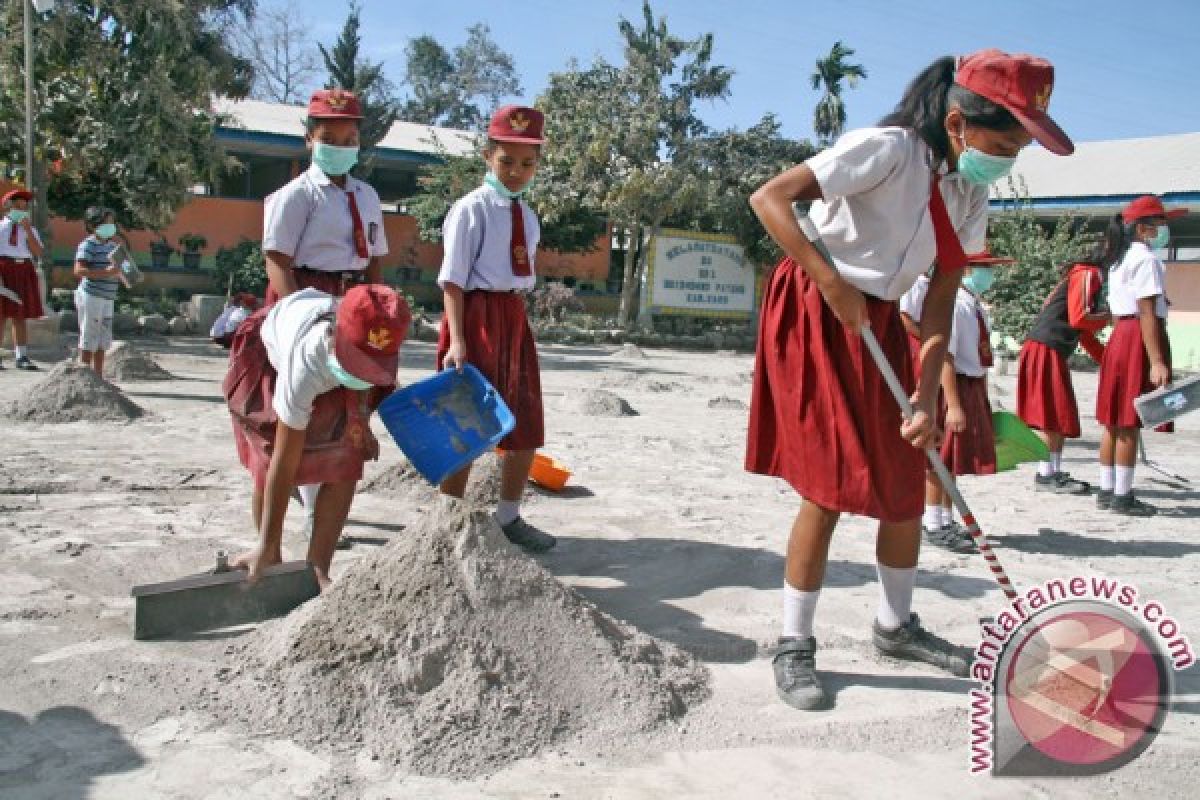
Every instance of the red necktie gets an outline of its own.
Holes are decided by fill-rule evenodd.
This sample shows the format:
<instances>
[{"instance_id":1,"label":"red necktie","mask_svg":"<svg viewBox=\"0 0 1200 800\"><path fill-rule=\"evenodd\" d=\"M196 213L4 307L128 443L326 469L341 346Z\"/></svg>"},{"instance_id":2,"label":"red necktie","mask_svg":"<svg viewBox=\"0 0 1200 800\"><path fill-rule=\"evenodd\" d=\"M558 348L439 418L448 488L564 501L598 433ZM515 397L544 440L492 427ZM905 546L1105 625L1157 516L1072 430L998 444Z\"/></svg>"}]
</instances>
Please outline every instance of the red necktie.
<instances>
[{"instance_id":1,"label":"red necktie","mask_svg":"<svg viewBox=\"0 0 1200 800\"><path fill-rule=\"evenodd\" d=\"M993 353L990 344L990 337L984 316L982 310L976 305L976 313L979 329L979 355L981 366L985 368L989 368L993 366L994 362Z\"/></svg>"},{"instance_id":2,"label":"red necktie","mask_svg":"<svg viewBox=\"0 0 1200 800\"><path fill-rule=\"evenodd\" d=\"M11 229L10 230L9 242L10 246L16 246L18 242L18 223L10 220Z\"/></svg>"},{"instance_id":3,"label":"red necktie","mask_svg":"<svg viewBox=\"0 0 1200 800\"><path fill-rule=\"evenodd\" d=\"M361 258L369 258L369 252L365 233L362 220L353 191L348 190L346 193L353 224L353 236L356 254Z\"/></svg>"},{"instance_id":4,"label":"red necktie","mask_svg":"<svg viewBox=\"0 0 1200 800\"><path fill-rule=\"evenodd\" d=\"M937 269L942 270L961 270L967 266L968 258L950 220L939 186L939 177L935 171L932 181L929 208L935 235Z\"/></svg>"},{"instance_id":5,"label":"red necktie","mask_svg":"<svg viewBox=\"0 0 1200 800\"><path fill-rule=\"evenodd\" d=\"M512 231L510 245L512 272L514 276L531 276L531 269L528 251L526 246L525 231L521 206L519 199L515 198L511 200Z\"/></svg>"}]
</instances>

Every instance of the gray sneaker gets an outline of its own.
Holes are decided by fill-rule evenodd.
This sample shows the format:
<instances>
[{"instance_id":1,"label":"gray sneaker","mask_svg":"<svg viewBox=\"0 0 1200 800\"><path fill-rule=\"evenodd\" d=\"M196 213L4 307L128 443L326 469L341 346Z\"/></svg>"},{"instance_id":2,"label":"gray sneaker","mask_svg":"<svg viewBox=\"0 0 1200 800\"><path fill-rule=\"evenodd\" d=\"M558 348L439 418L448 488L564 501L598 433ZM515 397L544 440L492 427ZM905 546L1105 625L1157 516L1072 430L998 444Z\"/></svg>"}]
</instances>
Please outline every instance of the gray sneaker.
<instances>
[{"instance_id":1,"label":"gray sneaker","mask_svg":"<svg viewBox=\"0 0 1200 800\"><path fill-rule=\"evenodd\" d=\"M1150 517L1157 514L1157 509L1153 506L1146 503L1137 498L1134 492L1123 495L1113 495L1108 509L1119 515L1138 517Z\"/></svg>"},{"instance_id":2,"label":"gray sneaker","mask_svg":"<svg viewBox=\"0 0 1200 800\"><path fill-rule=\"evenodd\" d=\"M956 646L945 640L930 633L922 627L917 614L912 613L907 623L892 631L884 630L877 621L873 623L873 640L877 650L883 654L894 658L925 663L945 670L958 677L968 677L971 658L969 649Z\"/></svg>"},{"instance_id":3,"label":"gray sneaker","mask_svg":"<svg viewBox=\"0 0 1200 800\"><path fill-rule=\"evenodd\" d=\"M1085 495L1090 493L1092 487L1086 482L1075 479L1065 472L1059 472L1049 476L1035 475L1035 489L1039 491L1046 491L1058 494Z\"/></svg>"},{"instance_id":4,"label":"gray sneaker","mask_svg":"<svg viewBox=\"0 0 1200 800\"><path fill-rule=\"evenodd\" d=\"M1096 504L1098 508L1107 510L1111 507L1114 495L1114 491L1101 489L1097 491L1096 500Z\"/></svg>"},{"instance_id":5,"label":"gray sneaker","mask_svg":"<svg viewBox=\"0 0 1200 800\"><path fill-rule=\"evenodd\" d=\"M555 537L540 530L526 522L521 517L517 517L514 521L506 525L501 526L503 532L510 542L531 553L541 553L553 548L557 542Z\"/></svg>"},{"instance_id":6,"label":"gray sneaker","mask_svg":"<svg viewBox=\"0 0 1200 800\"><path fill-rule=\"evenodd\" d=\"M977 548L972 538L961 525L955 522L949 524L936 529L923 528L924 538L930 544L960 554L969 554L977 552Z\"/></svg>"},{"instance_id":7,"label":"gray sneaker","mask_svg":"<svg viewBox=\"0 0 1200 800\"><path fill-rule=\"evenodd\" d=\"M779 639L772 661L778 697L788 705L799 710L818 710L828 707L829 699L815 671L815 637L784 637Z\"/></svg>"}]
</instances>

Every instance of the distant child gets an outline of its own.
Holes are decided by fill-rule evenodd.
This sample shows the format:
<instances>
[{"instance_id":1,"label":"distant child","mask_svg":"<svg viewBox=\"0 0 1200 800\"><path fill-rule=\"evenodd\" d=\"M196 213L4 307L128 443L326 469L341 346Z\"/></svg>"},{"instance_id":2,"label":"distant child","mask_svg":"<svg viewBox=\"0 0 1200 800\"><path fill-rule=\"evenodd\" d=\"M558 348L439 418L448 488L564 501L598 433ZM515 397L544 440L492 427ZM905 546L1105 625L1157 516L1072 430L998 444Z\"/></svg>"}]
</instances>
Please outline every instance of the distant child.
<instances>
[{"instance_id":1,"label":"distant child","mask_svg":"<svg viewBox=\"0 0 1200 800\"><path fill-rule=\"evenodd\" d=\"M556 545L555 538L527 523L520 515L520 503L536 450L544 444L544 425L539 366L535 342L526 315L524 295L535 287L534 258L540 235L538 217L520 197L537 170L544 125L543 113L529 107L504 106L491 117L483 156L488 168L484 184L455 202L443 223L444 257L437 282L443 288L445 309L437 350L437 369L473 364L496 388L516 417L516 428L499 444L503 449L501 498L494 515L508 539L529 552L542 552ZM470 473L470 466L443 481L441 492L462 498Z\"/></svg>"},{"instance_id":2,"label":"distant child","mask_svg":"<svg viewBox=\"0 0 1200 800\"><path fill-rule=\"evenodd\" d=\"M253 476L252 516L259 534L259 547L236 558L234 567L249 569L251 580L257 579L265 568L282 561L281 539L285 514L293 488L302 484L319 485L308 555L322 589L328 587L331 561L367 459L376 459L380 448L369 427L369 416L395 382L400 348L412 317L404 299L386 285L353 286L341 300L311 288L287 295L269 309L254 313L236 332L223 391L230 409L239 459Z\"/></svg>"},{"instance_id":3,"label":"distant child","mask_svg":"<svg viewBox=\"0 0 1200 800\"><path fill-rule=\"evenodd\" d=\"M1089 483L1074 478L1061 468L1064 440L1081 436L1080 419L1068 361L1079 345L1099 364L1103 356L1104 346L1095 335L1110 323L1110 315L1102 307L1104 278L1101 269L1105 248L1101 244L1089 257L1063 265L1063 276L1046 299L1041 310L1033 321L1018 358L1017 415L1038 433L1048 447L1049 460L1040 462L1035 477L1035 490L1062 494L1085 495L1092 491Z\"/></svg>"},{"instance_id":4,"label":"distant child","mask_svg":"<svg viewBox=\"0 0 1200 800\"><path fill-rule=\"evenodd\" d=\"M27 190L13 189L0 199L5 215L0 222L0 286L13 294L16 298L0 295L0 342L4 337L5 319L11 319L16 368L35 372L38 368L29 358L27 350L28 337L26 320L39 319L45 315L36 264L43 251L42 243L39 235L32 225L29 206L34 196Z\"/></svg>"},{"instance_id":5,"label":"distant child","mask_svg":"<svg viewBox=\"0 0 1200 800\"><path fill-rule=\"evenodd\" d=\"M1165 294L1165 268L1154 252L1169 245L1168 220L1186 214L1186 209L1166 210L1158 197L1148 195L1136 198L1111 220L1106 233L1108 280L1108 305L1115 322L1101 362L1096 405L1096 420L1105 427L1100 449L1101 477L1097 506L1128 516L1146 517L1154 515L1157 509L1135 497L1132 489L1141 423L1133 404L1135 397L1171 382L1171 353L1166 331L1168 304ZM1169 424L1159 429L1169 431L1174 427Z\"/></svg>"},{"instance_id":6,"label":"distant child","mask_svg":"<svg viewBox=\"0 0 1200 800\"><path fill-rule=\"evenodd\" d=\"M1013 259L997 258L985 252L968 256L969 264L956 297L950 342L941 377L944 437L940 450L941 459L952 476L971 475L990 475L996 472L995 438L987 382L987 370L994 364L990 340L991 332L980 297L993 284L993 266L1013 263ZM951 496L930 469L926 474L925 507L923 526L925 539L932 544L962 553L976 552L977 548L966 530L954 522Z\"/></svg>"},{"instance_id":7,"label":"distant child","mask_svg":"<svg viewBox=\"0 0 1200 800\"><path fill-rule=\"evenodd\" d=\"M249 293L239 293L230 299L225 308L214 322L210 330L210 337L214 343L218 344L227 349L231 347L234 335L237 329L259 306L258 299Z\"/></svg>"},{"instance_id":8,"label":"distant child","mask_svg":"<svg viewBox=\"0 0 1200 800\"><path fill-rule=\"evenodd\" d=\"M79 244L75 257L74 274L82 280L74 293L80 331L78 345L81 362L91 367L102 378L105 352L112 344L112 323L120 276L120 267L112 262L112 254L122 245L129 251L128 241L118 231L113 210L96 205L85 212L84 222L89 235Z\"/></svg>"},{"instance_id":9,"label":"distant child","mask_svg":"<svg viewBox=\"0 0 1200 800\"><path fill-rule=\"evenodd\" d=\"M746 458L748 471L786 479L803 499L788 542L783 599L783 629L773 660L777 694L796 709L823 708L829 701L815 667L814 617L833 532L842 512L878 519L876 554L880 593L872 634L875 649L888 656L931 664L959 675L967 675L965 651L928 632L911 609L921 531L924 449L935 442L938 388L966 251L985 247L989 185L1008 174L1019 152L1035 138L1055 154L1071 153L1072 142L1045 113L1053 87L1053 67L1041 58L986 50L960 58L941 57L912 80L896 110L875 127L851 131L830 148L765 183L750 199L757 216L786 256L770 275L761 309ZM918 380L896 301L935 264L921 318L921 373ZM916 392L914 417L906 421L860 338L863 325L869 325L906 390ZM811 218L834 259L831 267L798 226L792 203L812 201Z\"/></svg>"}]
</instances>

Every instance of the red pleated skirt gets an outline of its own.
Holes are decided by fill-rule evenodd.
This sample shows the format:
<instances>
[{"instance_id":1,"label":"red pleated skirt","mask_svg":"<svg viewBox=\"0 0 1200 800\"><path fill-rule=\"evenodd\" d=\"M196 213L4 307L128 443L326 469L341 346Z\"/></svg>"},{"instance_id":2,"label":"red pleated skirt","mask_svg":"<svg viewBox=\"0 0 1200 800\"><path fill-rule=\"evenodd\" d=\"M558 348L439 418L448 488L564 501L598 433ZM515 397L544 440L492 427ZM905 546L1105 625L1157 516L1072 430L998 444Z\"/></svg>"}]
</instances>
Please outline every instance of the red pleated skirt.
<instances>
[{"instance_id":1,"label":"red pleated skirt","mask_svg":"<svg viewBox=\"0 0 1200 800\"><path fill-rule=\"evenodd\" d=\"M1079 412L1067 360L1055 349L1039 341L1027 340L1022 346L1018 361L1017 394L1017 414L1030 427L1049 433L1059 434L1067 438L1078 438L1081 434Z\"/></svg>"},{"instance_id":2,"label":"red pleated skirt","mask_svg":"<svg viewBox=\"0 0 1200 800\"><path fill-rule=\"evenodd\" d=\"M5 288L13 292L21 299L21 304L0 296L0 314L5 318L29 320L40 319L46 315L42 302L40 287L36 268L32 260L25 259L19 260L0 256L0 280ZM0 339L4 338L0 331Z\"/></svg>"},{"instance_id":3,"label":"red pleated skirt","mask_svg":"<svg viewBox=\"0 0 1200 800\"><path fill-rule=\"evenodd\" d=\"M901 412L859 336L847 333L807 274L786 257L771 274L765 290L756 353L745 467L750 472L783 478L805 499L826 509L857 514L889 522L909 521L922 515L924 455L900 436ZM916 383L908 340L895 303L868 298L869 323L903 386L911 393Z\"/></svg>"},{"instance_id":4,"label":"red pleated skirt","mask_svg":"<svg viewBox=\"0 0 1200 800\"><path fill-rule=\"evenodd\" d=\"M990 403L987 392L987 376L974 377L958 374L956 378L957 393L966 419L966 430L961 433L946 430L940 450L941 458L952 475L990 475L996 473L995 437ZM941 423L945 423L945 407L943 403Z\"/></svg>"},{"instance_id":5,"label":"red pleated skirt","mask_svg":"<svg viewBox=\"0 0 1200 800\"><path fill-rule=\"evenodd\" d=\"M523 295L510 292L470 291L464 294L465 303L463 325L468 362L477 368L497 390L516 418L515 429L499 443L499 447L508 450L533 450L544 445L544 420L539 365L535 340L527 318ZM443 361L450 344L448 321L443 315L437 348L436 365L438 370L443 369Z\"/></svg>"},{"instance_id":6,"label":"red pleated skirt","mask_svg":"<svg viewBox=\"0 0 1200 800\"><path fill-rule=\"evenodd\" d=\"M1149 380L1150 362L1143 341L1139 318L1134 317L1117 319L1105 349L1100 368L1096 405L1096 420L1107 427L1138 428L1143 427L1133 404L1134 398L1154 389ZM1159 337L1169 368L1171 364L1170 344L1166 332L1165 320L1159 319ZM1161 432L1174 431L1172 422L1155 429Z\"/></svg>"},{"instance_id":7,"label":"red pleated skirt","mask_svg":"<svg viewBox=\"0 0 1200 800\"><path fill-rule=\"evenodd\" d=\"M906 331L907 338L914 369L914 375L920 376L921 354L922 342L919 336L914 336Z\"/></svg>"}]
</instances>

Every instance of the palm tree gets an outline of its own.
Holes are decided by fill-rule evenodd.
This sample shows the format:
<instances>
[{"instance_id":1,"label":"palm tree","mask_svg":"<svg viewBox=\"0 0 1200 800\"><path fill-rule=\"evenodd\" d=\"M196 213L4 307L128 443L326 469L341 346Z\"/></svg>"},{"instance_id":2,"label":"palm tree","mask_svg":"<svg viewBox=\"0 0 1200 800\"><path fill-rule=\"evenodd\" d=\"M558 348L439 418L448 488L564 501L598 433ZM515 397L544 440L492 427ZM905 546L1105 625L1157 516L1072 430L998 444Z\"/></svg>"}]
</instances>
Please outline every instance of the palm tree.
<instances>
[{"instance_id":1,"label":"palm tree","mask_svg":"<svg viewBox=\"0 0 1200 800\"><path fill-rule=\"evenodd\" d=\"M867 77L867 72L861 64L848 64L845 59L853 55L855 50L844 45L841 41L836 41L826 57L817 60L811 77L812 89L824 88L824 93L814 109L814 129L820 143L827 146L837 139L844 129L846 121L846 110L841 96L843 79L853 89L860 79Z\"/></svg>"}]
</instances>

